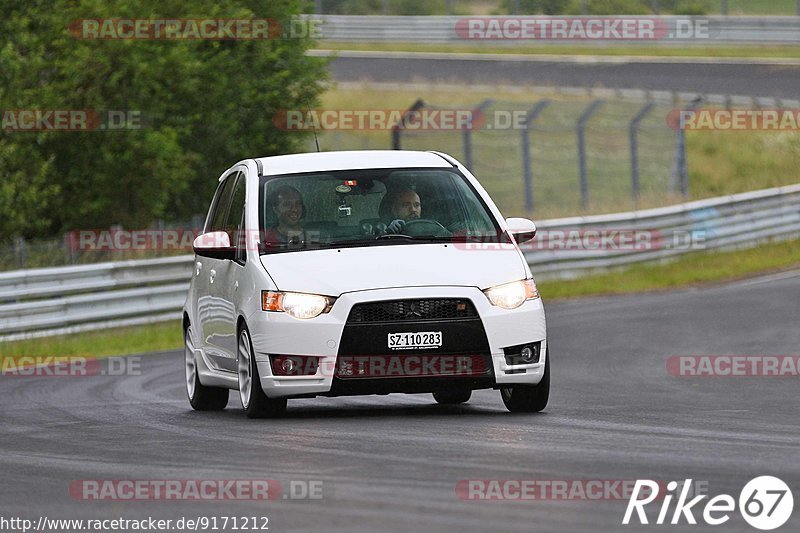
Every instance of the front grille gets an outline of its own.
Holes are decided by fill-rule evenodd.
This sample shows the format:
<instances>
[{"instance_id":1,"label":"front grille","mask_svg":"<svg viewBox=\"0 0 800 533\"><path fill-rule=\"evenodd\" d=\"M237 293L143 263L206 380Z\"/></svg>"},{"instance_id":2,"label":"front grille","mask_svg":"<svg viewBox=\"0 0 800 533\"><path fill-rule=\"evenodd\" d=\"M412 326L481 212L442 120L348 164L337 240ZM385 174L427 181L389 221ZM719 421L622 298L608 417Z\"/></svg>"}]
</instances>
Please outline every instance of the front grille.
<instances>
[{"instance_id":1,"label":"front grille","mask_svg":"<svg viewBox=\"0 0 800 533\"><path fill-rule=\"evenodd\" d=\"M344 379L361 378L359 379L402 378L458 377L462 378L486 376L492 373L491 357L483 355L448 355L426 354L422 355L404 354L402 355L340 356L336 363L335 377Z\"/></svg>"},{"instance_id":2,"label":"front grille","mask_svg":"<svg viewBox=\"0 0 800 533\"><path fill-rule=\"evenodd\" d=\"M357 304L352 308L347 323L360 324L405 321L474 319L477 315L477 311L471 301L467 299L411 299L407 300L400 300Z\"/></svg>"}]
</instances>

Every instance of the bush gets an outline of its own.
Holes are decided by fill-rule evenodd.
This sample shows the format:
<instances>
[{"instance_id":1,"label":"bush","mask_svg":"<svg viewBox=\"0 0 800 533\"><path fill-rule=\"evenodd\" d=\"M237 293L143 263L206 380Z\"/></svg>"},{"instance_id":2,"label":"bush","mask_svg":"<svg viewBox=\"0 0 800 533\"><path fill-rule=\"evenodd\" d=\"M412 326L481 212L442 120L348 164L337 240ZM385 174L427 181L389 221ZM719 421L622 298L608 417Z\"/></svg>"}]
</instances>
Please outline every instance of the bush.
<instances>
[{"instance_id":1,"label":"bush","mask_svg":"<svg viewBox=\"0 0 800 533\"><path fill-rule=\"evenodd\" d=\"M128 227L144 227L154 219L175 219L206 211L221 171L243 158L291 152L301 147L302 136L277 130L271 119L277 110L314 107L326 78L324 61L304 55L313 42L306 38L255 40L150 40L80 39L69 32L70 21L101 18L272 18L284 21L301 10L299 0L264 3L256 0L197 0L183 8L180 3L157 0L28 0L7 6L0 22L0 99L3 109L130 111L141 114L145 122L142 128L113 131L57 131L0 133L0 241L49 235L76 228L104 228L116 223Z\"/></svg>"}]
</instances>

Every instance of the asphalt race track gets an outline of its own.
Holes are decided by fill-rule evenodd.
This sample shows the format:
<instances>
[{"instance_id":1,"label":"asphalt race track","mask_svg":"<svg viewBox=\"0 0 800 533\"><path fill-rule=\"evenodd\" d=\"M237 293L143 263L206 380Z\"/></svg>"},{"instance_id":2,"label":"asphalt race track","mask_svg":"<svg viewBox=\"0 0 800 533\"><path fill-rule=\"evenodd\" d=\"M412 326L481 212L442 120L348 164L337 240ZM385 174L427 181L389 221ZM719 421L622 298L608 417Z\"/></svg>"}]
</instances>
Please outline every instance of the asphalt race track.
<instances>
[{"instance_id":1,"label":"asphalt race track","mask_svg":"<svg viewBox=\"0 0 800 533\"><path fill-rule=\"evenodd\" d=\"M370 529L401 531L598 531L642 529L620 526L626 501L479 501L459 499L454 488L460 479L617 480L644 478L665 481L691 478L707 485L708 493L738 495L747 480L762 475L777 475L797 491L800 486L800 400L797 377L691 378L670 376L665 361L674 354L799 354L800 271L719 286L665 293L571 301L547 306L553 364L551 405L540 415L507 414L496 391L480 391L467 406L438 407L427 394L289 401L288 417L278 420L247 420L233 394L228 409L220 413L192 412L184 395L182 353L142 356L140 375L75 377L1 377L0 467L6 480L0 490L0 516L61 518L268 516L270 531L346 531ZM285 495L290 481L322 481L322 499L307 501L83 501L70 496L69 487L74 480L164 479L272 479L280 481ZM753 531L735 511L729 523L718 530ZM797 530L797 506L787 530Z\"/></svg>"},{"instance_id":2,"label":"asphalt race track","mask_svg":"<svg viewBox=\"0 0 800 533\"><path fill-rule=\"evenodd\" d=\"M800 97L800 64L740 64L723 62L673 62L650 58L646 61L621 62L618 58L598 63L554 60L516 61L495 59L486 56L481 60L413 57L409 58L369 56L360 53L350 58L342 52L330 65L331 77L336 81L417 82L435 82L581 87L596 87L723 94L795 99Z\"/></svg>"}]
</instances>

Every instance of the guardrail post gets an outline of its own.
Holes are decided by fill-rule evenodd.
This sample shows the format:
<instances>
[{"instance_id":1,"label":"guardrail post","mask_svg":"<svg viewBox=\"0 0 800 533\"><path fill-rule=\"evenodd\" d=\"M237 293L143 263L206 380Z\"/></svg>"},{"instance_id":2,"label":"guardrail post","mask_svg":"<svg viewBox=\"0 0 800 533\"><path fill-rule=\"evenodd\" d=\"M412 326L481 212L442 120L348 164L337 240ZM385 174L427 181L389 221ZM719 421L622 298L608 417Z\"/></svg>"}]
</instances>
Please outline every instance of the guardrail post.
<instances>
[{"instance_id":1,"label":"guardrail post","mask_svg":"<svg viewBox=\"0 0 800 533\"><path fill-rule=\"evenodd\" d=\"M638 129L640 124L643 120L652 110L655 106L655 102L649 102L637 113L630 123L629 128L629 137L631 156L631 174L632 196L638 208L638 203L640 196L640 181L638 151Z\"/></svg>"},{"instance_id":2,"label":"guardrail post","mask_svg":"<svg viewBox=\"0 0 800 533\"><path fill-rule=\"evenodd\" d=\"M486 99L473 111L468 124L462 129L462 133L464 156L464 164L469 170L473 170L472 137L472 133L475 119L483 114L486 108L490 106L494 101L491 99Z\"/></svg>"},{"instance_id":3,"label":"guardrail post","mask_svg":"<svg viewBox=\"0 0 800 533\"><path fill-rule=\"evenodd\" d=\"M726 16L729 14L728 5L728 0L721 0L721 14Z\"/></svg>"},{"instance_id":4,"label":"guardrail post","mask_svg":"<svg viewBox=\"0 0 800 533\"><path fill-rule=\"evenodd\" d=\"M412 114L425 106L423 99L417 99L408 110L405 111L399 122L392 127L391 137L393 150L401 150L401 131L406 125L408 120Z\"/></svg>"},{"instance_id":5,"label":"guardrail post","mask_svg":"<svg viewBox=\"0 0 800 533\"><path fill-rule=\"evenodd\" d=\"M528 215L532 214L534 205L533 192L533 180L531 160L530 139L530 128L543 110L552 102L548 99L543 99L534 105L527 113L525 124L521 132L524 176L525 202L525 208Z\"/></svg>"},{"instance_id":6,"label":"guardrail post","mask_svg":"<svg viewBox=\"0 0 800 533\"><path fill-rule=\"evenodd\" d=\"M580 178L580 185L582 208L585 209L588 207L589 199L589 194L587 168L586 150L585 141L585 127L588 121L605 101L602 99L595 99L588 107L580 117L577 124L577 136Z\"/></svg>"}]
</instances>

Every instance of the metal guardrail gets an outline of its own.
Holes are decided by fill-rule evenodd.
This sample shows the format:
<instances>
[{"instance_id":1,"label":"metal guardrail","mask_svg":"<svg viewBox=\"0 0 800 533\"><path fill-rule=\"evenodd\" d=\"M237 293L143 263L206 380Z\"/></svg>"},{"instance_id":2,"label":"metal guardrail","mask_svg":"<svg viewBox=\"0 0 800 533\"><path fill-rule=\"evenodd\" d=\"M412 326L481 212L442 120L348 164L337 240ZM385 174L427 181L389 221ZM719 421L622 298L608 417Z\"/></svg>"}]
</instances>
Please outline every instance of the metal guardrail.
<instances>
[{"instance_id":1,"label":"metal guardrail","mask_svg":"<svg viewBox=\"0 0 800 533\"><path fill-rule=\"evenodd\" d=\"M319 27L321 40L349 42L457 42L466 43L470 41L460 36L456 29L456 24L467 19L480 17L448 16L361 16L339 15L310 15L306 17L323 20ZM800 44L800 17L787 17L673 16L626 16L625 19L639 18L659 21L656 26L666 28L687 27L686 21L692 21L696 35L680 37L681 33L672 38L631 42L641 44L693 44L697 45L746 43L763 44ZM505 45L535 42L541 44L549 41L509 39L483 39L479 41L482 45ZM591 40L595 44L603 44L601 40ZM562 43L571 41L559 40L549 42ZM554 17L559 19L580 17ZM621 41L612 41L616 45Z\"/></svg>"},{"instance_id":2,"label":"metal guardrail","mask_svg":"<svg viewBox=\"0 0 800 533\"><path fill-rule=\"evenodd\" d=\"M525 255L537 279L574 277L596 269L607 269L644 261L660 261L695 250L700 242L703 249L738 248L750 247L770 239L800 238L800 184L657 208L616 214L545 220L538 222L539 235ZM160 259L17 271L0 273L0 340L5 341L179 318L193 265L193 255ZM612 235L617 232L647 236L645 246L615 246L612 238L609 245L593 246L598 243L598 235ZM578 245L569 245L572 238Z\"/></svg>"}]
</instances>

